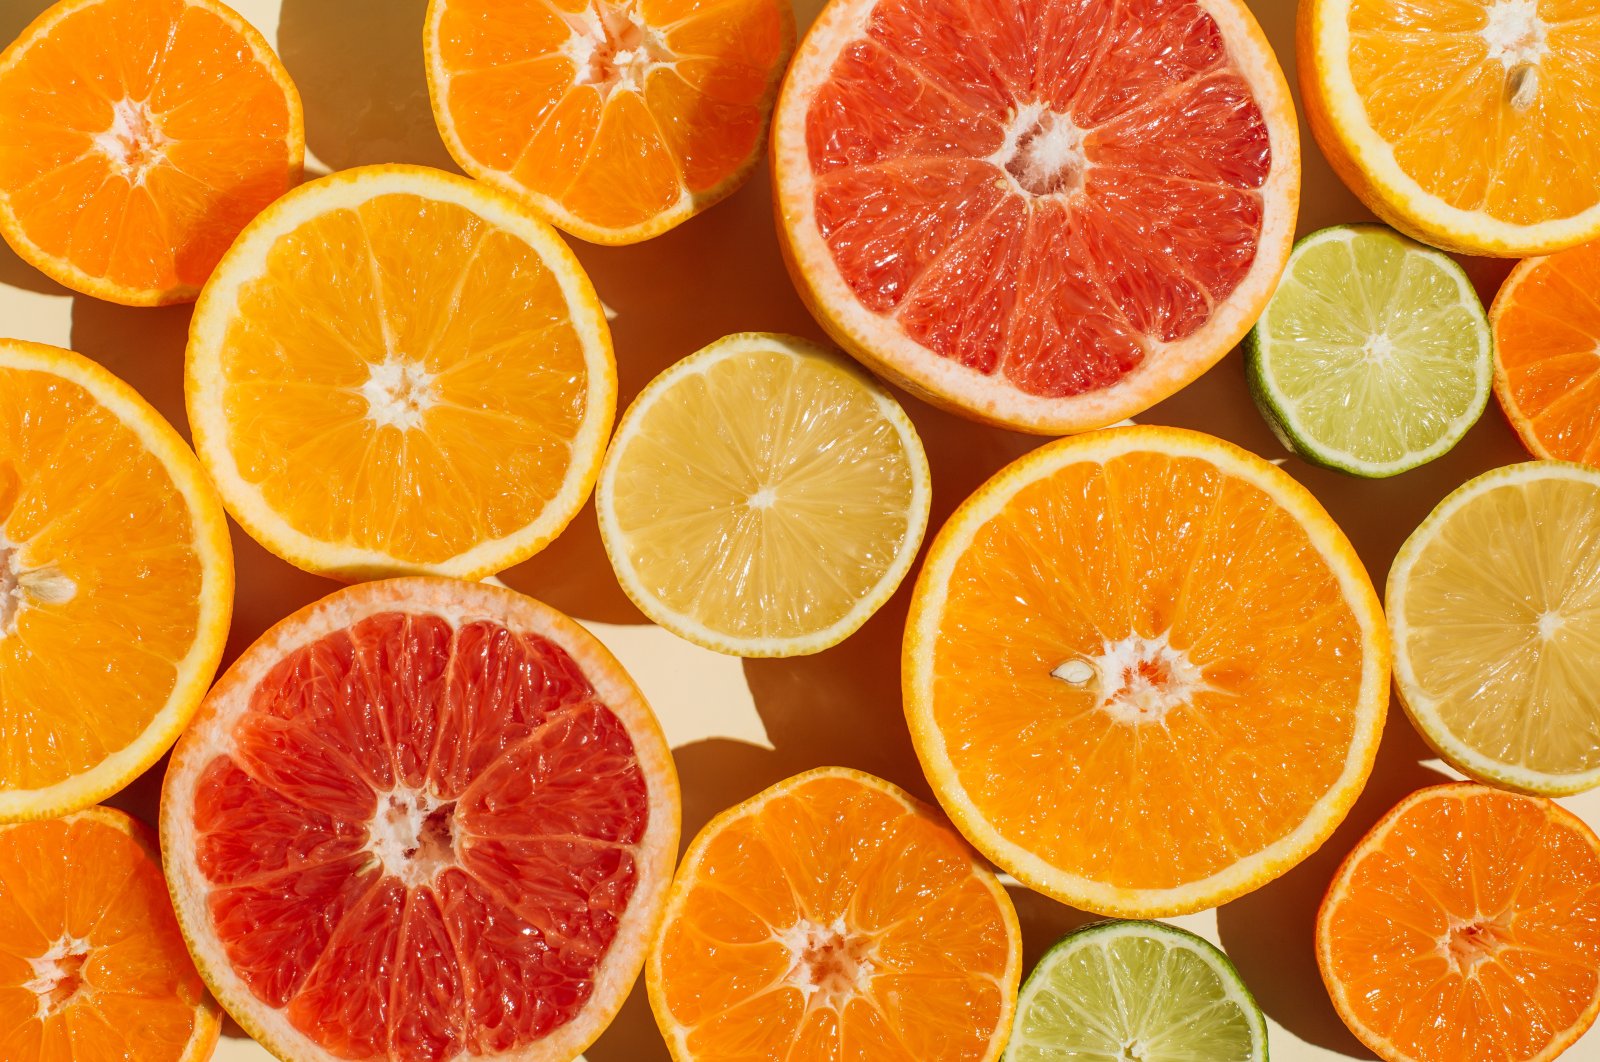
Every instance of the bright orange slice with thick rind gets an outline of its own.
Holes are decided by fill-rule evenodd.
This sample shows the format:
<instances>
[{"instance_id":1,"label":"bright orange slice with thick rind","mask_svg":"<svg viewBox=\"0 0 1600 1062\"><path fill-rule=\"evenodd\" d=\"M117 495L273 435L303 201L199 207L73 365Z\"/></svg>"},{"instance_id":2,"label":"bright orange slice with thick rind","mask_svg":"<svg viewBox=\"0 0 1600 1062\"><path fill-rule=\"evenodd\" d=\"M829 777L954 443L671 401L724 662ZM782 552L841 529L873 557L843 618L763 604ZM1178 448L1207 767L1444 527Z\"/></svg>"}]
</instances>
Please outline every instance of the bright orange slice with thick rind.
<instances>
[{"instance_id":1,"label":"bright orange slice with thick rind","mask_svg":"<svg viewBox=\"0 0 1600 1062\"><path fill-rule=\"evenodd\" d=\"M97 364L67 350L0 339L0 820L54 816L85 807L117 791L155 762L187 723L211 682L227 636L233 595L232 553L222 506L183 439L134 390Z\"/></svg>"},{"instance_id":2,"label":"bright orange slice with thick rind","mask_svg":"<svg viewBox=\"0 0 1600 1062\"><path fill-rule=\"evenodd\" d=\"M1529 451L1537 457L1600 465L1600 241L1544 257L1532 258L1518 264L1504 282L1489 312L1494 335L1495 392L1509 421Z\"/></svg>"},{"instance_id":3,"label":"bright orange slice with thick rind","mask_svg":"<svg viewBox=\"0 0 1600 1062\"><path fill-rule=\"evenodd\" d=\"M1578 1040L1600 1014L1600 840L1580 818L1546 798L1513 794L1469 782L1423 788L1401 801L1352 851L1335 877L1319 912L1316 937L1319 967L1335 1008L1356 1037L1387 1062L1550 1062Z\"/></svg>"},{"instance_id":4,"label":"bright orange slice with thick rind","mask_svg":"<svg viewBox=\"0 0 1600 1062\"><path fill-rule=\"evenodd\" d=\"M797 1062L859 1059L877 1062L989 1062L998 1058L1009 1033L1020 978L1021 942L1015 911L1005 890L940 816L896 787L860 771L825 767L790 778L714 818L690 844L672 889L665 922L650 952L646 978L652 1007L675 1062L775 1059Z\"/></svg>"},{"instance_id":5,"label":"bright orange slice with thick rind","mask_svg":"<svg viewBox=\"0 0 1600 1062\"><path fill-rule=\"evenodd\" d=\"M510 197L484 184L421 166L381 166L350 170L303 186L260 214L226 256L196 307L187 355L186 399L198 453L238 523L272 551L307 570L350 578L418 571L474 579L504 569L542 549L578 513L595 481L615 411L617 375L604 311L580 264L554 231Z\"/></svg>"},{"instance_id":6,"label":"bright orange slice with thick rind","mask_svg":"<svg viewBox=\"0 0 1600 1062\"><path fill-rule=\"evenodd\" d=\"M359 1058L409 1062L478 1058L514 1062L572 1062L612 1020L633 985L664 907L677 847L681 805L670 750L650 709L624 670L592 636L560 612L502 587L432 577L366 583L337 592L281 622L248 649L218 683L172 758L161 799L164 855L179 921L204 979L239 1024L286 1062Z\"/></svg>"},{"instance_id":7,"label":"bright orange slice with thick rind","mask_svg":"<svg viewBox=\"0 0 1600 1062\"><path fill-rule=\"evenodd\" d=\"M1077 907L1118 916L1164 916L1214 906L1258 887L1294 866L1332 833L1359 794L1372 767L1388 700L1389 662L1386 627L1374 588L1347 539L1311 494L1280 469L1222 440L1176 428L1137 427L1094 433L1040 448L1004 469L959 507L931 546L911 604L903 653L904 702L918 756L942 805L977 848L1027 885Z\"/></svg>"},{"instance_id":8,"label":"bright orange slice with thick rind","mask_svg":"<svg viewBox=\"0 0 1600 1062\"><path fill-rule=\"evenodd\" d=\"M431 0L423 37L434 116L447 148L466 172L518 196L566 232L600 244L636 243L676 226L725 198L744 182L760 153L779 79L794 44L794 19L789 0L557 0L548 4L513 0Z\"/></svg>"},{"instance_id":9,"label":"bright orange slice with thick rind","mask_svg":"<svg viewBox=\"0 0 1600 1062\"><path fill-rule=\"evenodd\" d=\"M282 64L257 29L218 0L64 0L48 9L0 55L0 232L22 258L74 291L133 306L192 301L230 242L256 213L299 181L305 150L301 99Z\"/></svg>"},{"instance_id":10,"label":"bright orange slice with thick rind","mask_svg":"<svg viewBox=\"0 0 1600 1062\"><path fill-rule=\"evenodd\" d=\"M61 819L0 826L0 1057L17 1062L84 1062L93 1059L136 1059L140 1062L202 1062L210 1057L220 1034L220 1012L194 969L174 919L153 832L121 811L94 806Z\"/></svg>"},{"instance_id":11,"label":"bright orange slice with thick rind","mask_svg":"<svg viewBox=\"0 0 1600 1062\"><path fill-rule=\"evenodd\" d=\"M1104 426L1141 412L1201 375L1243 338L1269 299L1291 251L1301 181L1298 130L1287 83L1261 30L1241 0L1044 0L832 0L803 41L784 84L774 119L773 164L780 233L799 292L831 336L874 369L930 401L979 420L1025 431L1060 434Z\"/></svg>"},{"instance_id":12,"label":"bright orange slice with thick rind","mask_svg":"<svg viewBox=\"0 0 1600 1062\"><path fill-rule=\"evenodd\" d=\"M1588 0L1301 0L1298 21L1298 65L1308 121L1319 146L1340 176L1374 213L1400 230L1438 247L1467 254L1513 256L1549 253L1600 236L1600 143L1591 133L1600 97L1593 59L1600 49L1600 15Z\"/></svg>"}]
</instances>

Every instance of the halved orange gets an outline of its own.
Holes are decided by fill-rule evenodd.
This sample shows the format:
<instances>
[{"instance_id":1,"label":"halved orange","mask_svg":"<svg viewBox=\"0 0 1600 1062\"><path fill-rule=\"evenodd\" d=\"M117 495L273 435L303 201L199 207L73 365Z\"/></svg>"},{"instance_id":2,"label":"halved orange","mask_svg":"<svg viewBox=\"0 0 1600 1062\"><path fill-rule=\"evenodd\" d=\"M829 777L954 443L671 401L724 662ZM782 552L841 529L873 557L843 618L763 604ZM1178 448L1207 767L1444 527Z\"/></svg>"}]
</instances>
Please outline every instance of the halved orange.
<instances>
[{"instance_id":1,"label":"halved orange","mask_svg":"<svg viewBox=\"0 0 1600 1062\"><path fill-rule=\"evenodd\" d=\"M286 70L259 31L218 0L63 0L44 12L0 56L0 232L19 255L62 284L89 295L134 306L192 301L234 237L257 212L299 181L305 148L300 98Z\"/></svg>"},{"instance_id":2,"label":"halved orange","mask_svg":"<svg viewBox=\"0 0 1600 1062\"><path fill-rule=\"evenodd\" d=\"M224 257L196 307L187 354L186 402L198 453L238 523L272 551L307 570L349 578L417 571L479 579L531 556L556 536L580 509L594 483L615 412L617 374L603 309L581 266L556 233L515 200L489 186L425 167L392 165L354 169L304 185L262 212Z\"/></svg>"},{"instance_id":3,"label":"halved orange","mask_svg":"<svg viewBox=\"0 0 1600 1062\"><path fill-rule=\"evenodd\" d=\"M0 1056L11 1062L81 1062L122 1059L144 1062L203 1062L211 1056L220 1033L220 1011L203 986L181 938L165 885L155 836L142 824L114 808L93 807L56 820L0 826Z\"/></svg>"},{"instance_id":4,"label":"halved orange","mask_svg":"<svg viewBox=\"0 0 1600 1062\"><path fill-rule=\"evenodd\" d=\"M1489 312L1494 337L1495 391L1504 412L1528 450L1537 457L1600 465L1600 241L1547 256L1527 259L1514 268L1502 286Z\"/></svg>"},{"instance_id":5,"label":"halved orange","mask_svg":"<svg viewBox=\"0 0 1600 1062\"><path fill-rule=\"evenodd\" d=\"M664 924L650 951L646 976L652 1008L675 1062L785 1061L790 1062L990 1062L998 1058L1010 1031L1020 977L1021 949L1017 916L1005 890L940 816L893 785L859 771L825 767L787 779L713 819L690 844L674 883Z\"/></svg>"},{"instance_id":6,"label":"halved orange","mask_svg":"<svg viewBox=\"0 0 1600 1062\"><path fill-rule=\"evenodd\" d=\"M1083 909L1122 916L1163 916L1214 906L1260 886L1298 863L1332 833L1360 793L1372 766L1389 697L1388 636L1376 592L1347 539L1311 494L1280 469L1228 443L1193 431L1140 426L1099 432L1044 446L1002 470L958 509L931 546L910 607L903 654L904 701L914 743L934 791L956 824L981 851L1029 886Z\"/></svg>"},{"instance_id":7,"label":"halved orange","mask_svg":"<svg viewBox=\"0 0 1600 1062\"><path fill-rule=\"evenodd\" d=\"M0 820L55 816L88 806L117 791L159 759L191 717L213 676L223 650L233 603L232 553L222 507L193 455L176 432L134 390L92 361L63 349L0 339Z\"/></svg>"},{"instance_id":8,"label":"halved orange","mask_svg":"<svg viewBox=\"0 0 1600 1062\"><path fill-rule=\"evenodd\" d=\"M789 0L482 0L431 0L423 42L433 111L447 148L466 172L521 197L554 224L580 238L609 245L639 242L680 224L731 194L745 180L761 151L777 83L793 46L794 19Z\"/></svg>"},{"instance_id":9,"label":"halved orange","mask_svg":"<svg viewBox=\"0 0 1600 1062\"><path fill-rule=\"evenodd\" d=\"M1336 1011L1361 1041L1388 1062L1549 1062L1578 1040L1600 1014L1600 838L1575 815L1546 798L1518 795L1467 782L1423 788L1404 799L1351 851L1329 888L1317 920L1317 958Z\"/></svg>"}]
</instances>

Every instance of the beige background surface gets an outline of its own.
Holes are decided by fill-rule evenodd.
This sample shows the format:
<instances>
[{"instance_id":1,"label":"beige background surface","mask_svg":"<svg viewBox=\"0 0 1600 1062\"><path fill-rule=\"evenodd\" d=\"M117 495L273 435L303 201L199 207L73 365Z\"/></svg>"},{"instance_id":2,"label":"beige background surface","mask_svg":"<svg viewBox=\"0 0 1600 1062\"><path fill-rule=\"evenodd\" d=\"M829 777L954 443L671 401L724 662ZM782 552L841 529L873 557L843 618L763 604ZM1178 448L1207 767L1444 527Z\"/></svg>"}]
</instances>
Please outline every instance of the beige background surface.
<instances>
[{"instance_id":1,"label":"beige background surface","mask_svg":"<svg viewBox=\"0 0 1600 1062\"><path fill-rule=\"evenodd\" d=\"M544 554L504 574L505 582L577 616L600 635L632 671L664 720L682 774L686 839L714 813L793 773L823 764L844 764L877 773L927 797L899 709L898 648L910 584L853 638L824 654L790 661L741 661L702 651L645 622L615 584L589 507ZM573 243L603 298L613 308L623 405L662 368L719 336L741 330L786 331L823 338L789 287L773 236L765 167L737 195L689 224L642 246L610 249ZM433 126L424 83L420 39L425 0L232 0L275 44L304 97L311 171L324 172L367 163L406 161L454 168ZM1314 911L1337 864L1366 829L1405 793L1448 776L1394 706L1373 778L1348 820L1323 849L1281 879L1216 911L1176 921L1224 945L1272 1022L1271 1051L1278 1062L1371 1058L1335 1016L1319 981L1311 948ZM71 346L130 381L187 435L181 391L188 308L128 309L71 294L29 268L0 243L0 335ZM1479 471L1526 457L1494 406L1457 450L1429 466L1389 481L1363 482L1287 461L1348 531L1380 587L1397 546L1442 496ZM934 473L933 528L988 475L1041 441L970 424L903 398L926 443ZM1202 380L1138 419L1209 431L1272 458L1284 456L1249 400L1237 351ZM239 590L228 662L274 621L336 587L273 558L234 528ZM589 1062L666 1062L641 985L609 1032L588 1053ZM1300 231L1368 218L1304 135L1306 172ZM1030 964L1052 940L1090 917L1015 887ZM1293 80L1292 0L1250 0ZM163 764L113 801L152 822ZM0 47L9 42L49 0L0 0ZM266 1062L269 1056L230 1027L217 1057L222 1062ZM1478 260L1466 263L1486 301L1510 264ZM1600 825L1599 791L1567 802L1592 824ZM1600 1060L1600 1030L1570 1049L1573 1060ZM803 28L821 0L798 0Z\"/></svg>"}]
</instances>

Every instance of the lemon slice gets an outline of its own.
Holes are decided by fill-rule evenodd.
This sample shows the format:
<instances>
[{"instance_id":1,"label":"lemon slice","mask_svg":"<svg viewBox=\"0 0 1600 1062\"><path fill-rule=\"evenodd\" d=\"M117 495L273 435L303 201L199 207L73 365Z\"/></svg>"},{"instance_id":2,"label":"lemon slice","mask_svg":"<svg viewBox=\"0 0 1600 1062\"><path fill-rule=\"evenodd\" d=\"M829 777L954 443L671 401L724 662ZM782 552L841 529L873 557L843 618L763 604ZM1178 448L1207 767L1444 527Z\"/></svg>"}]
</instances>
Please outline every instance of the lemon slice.
<instances>
[{"instance_id":1,"label":"lemon slice","mask_svg":"<svg viewBox=\"0 0 1600 1062\"><path fill-rule=\"evenodd\" d=\"M909 570L927 525L930 489L926 454L909 418L881 386L838 356L800 338L747 332L726 337L667 369L644 389L623 418L602 468L595 501L602 538L622 588L650 619L691 642L739 656L790 656L818 652L853 634L892 594Z\"/></svg>"},{"instance_id":2,"label":"lemon slice","mask_svg":"<svg viewBox=\"0 0 1600 1062\"><path fill-rule=\"evenodd\" d=\"M1393 630L1395 678L1404 706L1423 735L1446 760L1473 778L1548 796L1575 793L1600 784L1600 482L1600 470L1560 462L1536 461L1493 470L1472 480L1447 497L1409 538L1395 559L1387 587L1387 609Z\"/></svg>"}]
</instances>

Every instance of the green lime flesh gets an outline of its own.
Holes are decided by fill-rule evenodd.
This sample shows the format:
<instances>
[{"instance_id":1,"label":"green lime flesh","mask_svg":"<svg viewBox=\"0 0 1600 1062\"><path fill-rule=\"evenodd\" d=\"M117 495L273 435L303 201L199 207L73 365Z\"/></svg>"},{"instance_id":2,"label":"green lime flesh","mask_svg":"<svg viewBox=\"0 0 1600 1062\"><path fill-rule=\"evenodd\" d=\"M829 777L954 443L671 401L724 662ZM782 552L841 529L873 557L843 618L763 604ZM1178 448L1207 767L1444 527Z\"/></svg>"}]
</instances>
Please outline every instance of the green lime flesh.
<instances>
[{"instance_id":1,"label":"green lime flesh","mask_svg":"<svg viewBox=\"0 0 1600 1062\"><path fill-rule=\"evenodd\" d=\"M1200 937L1161 922L1115 921L1093 924L1066 935L1044 955L1023 986L1004 1062L1263 1062L1268 1059L1266 1027L1262 1013L1231 962L1220 950Z\"/></svg>"},{"instance_id":2,"label":"green lime flesh","mask_svg":"<svg viewBox=\"0 0 1600 1062\"><path fill-rule=\"evenodd\" d=\"M1307 236L1296 245L1277 291L1246 342L1247 370L1253 396L1270 426L1288 448L1314 463L1364 477L1393 476L1439 457L1459 441L1483 413L1492 385L1492 339L1485 311L1463 269L1445 254L1376 224L1331 227Z\"/></svg>"}]
</instances>

